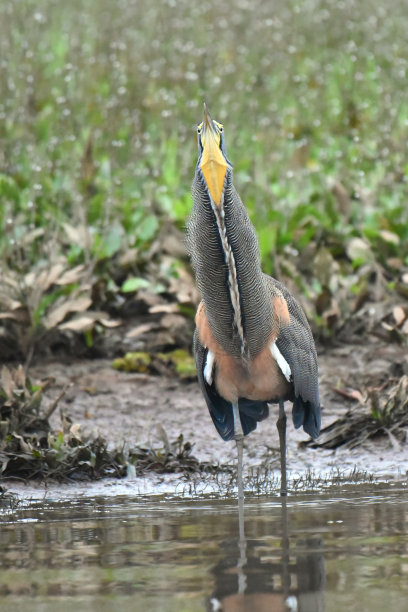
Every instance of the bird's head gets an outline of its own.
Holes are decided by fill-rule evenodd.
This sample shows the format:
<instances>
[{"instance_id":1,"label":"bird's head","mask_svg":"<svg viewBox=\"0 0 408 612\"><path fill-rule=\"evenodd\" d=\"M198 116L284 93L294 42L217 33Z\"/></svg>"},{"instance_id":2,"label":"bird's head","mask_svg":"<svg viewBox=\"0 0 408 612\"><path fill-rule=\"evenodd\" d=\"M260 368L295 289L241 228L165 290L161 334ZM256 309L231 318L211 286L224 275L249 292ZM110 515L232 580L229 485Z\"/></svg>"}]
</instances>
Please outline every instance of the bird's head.
<instances>
[{"instance_id":1,"label":"bird's head","mask_svg":"<svg viewBox=\"0 0 408 612\"><path fill-rule=\"evenodd\" d=\"M197 126L198 144L198 156L197 169L201 170L203 176L210 196L214 203L218 206L221 204L222 197L227 170L232 167L227 157L225 149L223 125L212 119L205 104L204 105L204 121Z\"/></svg>"}]
</instances>

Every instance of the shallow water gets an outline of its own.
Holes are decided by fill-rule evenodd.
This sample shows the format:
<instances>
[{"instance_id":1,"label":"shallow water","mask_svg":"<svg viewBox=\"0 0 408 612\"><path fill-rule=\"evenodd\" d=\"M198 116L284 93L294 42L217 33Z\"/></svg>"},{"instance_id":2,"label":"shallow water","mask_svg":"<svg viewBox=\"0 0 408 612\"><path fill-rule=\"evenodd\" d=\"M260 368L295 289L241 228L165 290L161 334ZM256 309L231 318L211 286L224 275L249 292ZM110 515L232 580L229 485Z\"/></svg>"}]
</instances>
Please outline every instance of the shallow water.
<instances>
[{"instance_id":1,"label":"shallow water","mask_svg":"<svg viewBox=\"0 0 408 612\"><path fill-rule=\"evenodd\" d=\"M96 610L100 612L115 610L182 611L218 610L231 611L297 610L305 612L369 610L373 612L387 610L406 611L408 607L408 490L404 487L377 487L288 497L286 511L279 498L247 498L245 504L244 534L239 535L238 509L235 500L203 499L195 500L129 497L35 501L2 510L0 537L0 607L1 611Z\"/></svg>"}]
</instances>

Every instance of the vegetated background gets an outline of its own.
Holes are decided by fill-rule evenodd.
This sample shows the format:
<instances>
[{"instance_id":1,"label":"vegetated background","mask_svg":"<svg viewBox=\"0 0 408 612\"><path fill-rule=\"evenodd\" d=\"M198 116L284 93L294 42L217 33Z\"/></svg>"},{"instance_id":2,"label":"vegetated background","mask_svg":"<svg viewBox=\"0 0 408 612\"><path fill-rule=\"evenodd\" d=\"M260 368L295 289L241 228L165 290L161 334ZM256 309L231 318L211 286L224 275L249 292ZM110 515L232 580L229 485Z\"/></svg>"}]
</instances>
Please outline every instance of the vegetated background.
<instances>
[{"instance_id":1,"label":"vegetated background","mask_svg":"<svg viewBox=\"0 0 408 612\"><path fill-rule=\"evenodd\" d=\"M196 152L195 127L202 117L202 104L205 99L214 118L224 123L229 156L234 166L235 183L257 229L264 270L285 281L303 302L318 339L328 341L374 334L392 342L406 344L408 336L408 190L407 3L400 0L389 4L372 0L244 0L210 1L87 0L11 0L0 3L0 269L0 357L27 362L47 351L118 354L127 349L189 347L196 296L183 243L183 229L191 206L190 185L195 170Z\"/></svg>"}]
</instances>

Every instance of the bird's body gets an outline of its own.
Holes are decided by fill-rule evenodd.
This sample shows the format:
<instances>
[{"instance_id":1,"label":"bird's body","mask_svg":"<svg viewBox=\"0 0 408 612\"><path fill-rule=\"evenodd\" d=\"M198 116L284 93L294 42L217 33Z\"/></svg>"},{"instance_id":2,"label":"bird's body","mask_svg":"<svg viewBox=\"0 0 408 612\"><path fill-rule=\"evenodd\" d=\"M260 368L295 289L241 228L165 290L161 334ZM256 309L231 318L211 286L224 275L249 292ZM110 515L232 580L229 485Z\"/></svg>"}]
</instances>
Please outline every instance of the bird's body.
<instances>
[{"instance_id":1,"label":"bird's body","mask_svg":"<svg viewBox=\"0 0 408 612\"><path fill-rule=\"evenodd\" d=\"M194 206L188 225L188 241L197 283L202 299L197 311L194 347L199 382L215 426L224 440L235 439L240 440L256 427L257 423L269 415L268 403L280 403L280 417L284 419L283 402L289 400L293 402L293 419L296 427L302 426L314 438L320 432L320 404L319 400L316 351L311 331L301 307L282 284L262 272L257 237L246 210L232 183L232 167L225 153L222 126L213 120L205 109L204 122L198 127L199 157L192 188Z\"/></svg>"}]
</instances>

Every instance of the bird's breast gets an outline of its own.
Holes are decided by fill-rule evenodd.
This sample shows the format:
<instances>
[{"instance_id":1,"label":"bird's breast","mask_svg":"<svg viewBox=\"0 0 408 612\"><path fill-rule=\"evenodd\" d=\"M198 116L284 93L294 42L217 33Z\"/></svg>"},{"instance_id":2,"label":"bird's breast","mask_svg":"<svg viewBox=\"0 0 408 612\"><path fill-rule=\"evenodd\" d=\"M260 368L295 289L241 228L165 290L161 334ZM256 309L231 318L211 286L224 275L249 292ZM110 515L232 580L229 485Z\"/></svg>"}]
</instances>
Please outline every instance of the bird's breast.
<instances>
[{"instance_id":1,"label":"bird's breast","mask_svg":"<svg viewBox=\"0 0 408 612\"><path fill-rule=\"evenodd\" d=\"M265 339L265 345L255 358L246 360L240 359L230 355L215 339L211 331L205 312L203 302L198 309L196 317L196 323L201 343L210 351L212 363L214 370L214 380L217 391L225 400L236 403L239 398L246 398L251 400L268 401L274 401L287 398L291 395L292 384L287 381L272 353L271 348L276 339L278 328L273 330L269 337Z\"/></svg>"},{"instance_id":2,"label":"bird's breast","mask_svg":"<svg viewBox=\"0 0 408 612\"><path fill-rule=\"evenodd\" d=\"M277 362L273 357L269 343L254 360L244 363L226 354L219 353L215 355L215 385L219 394L228 401L236 403L239 398L262 401L275 401L288 398L291 393L291 385L284 376Z\"/></svg>"}]
</instances>

